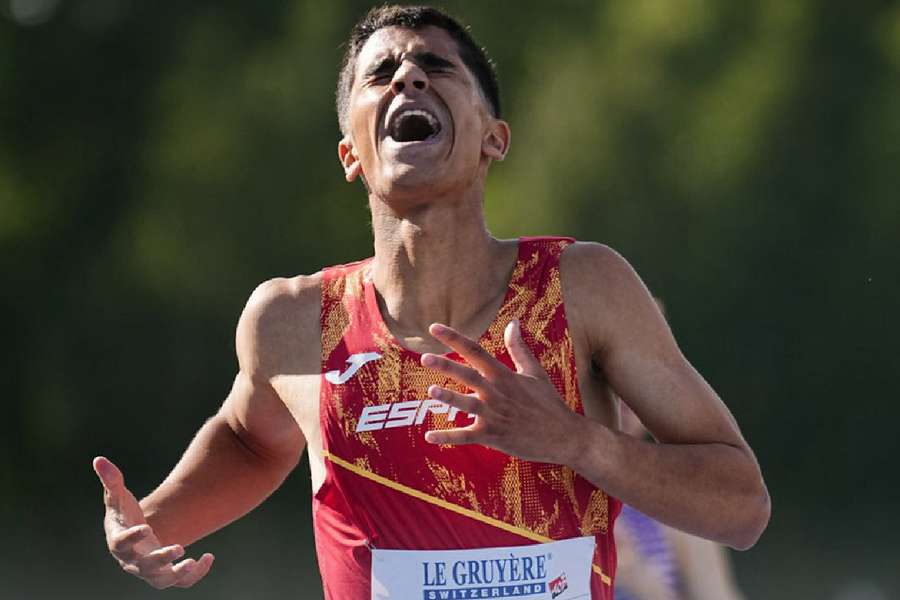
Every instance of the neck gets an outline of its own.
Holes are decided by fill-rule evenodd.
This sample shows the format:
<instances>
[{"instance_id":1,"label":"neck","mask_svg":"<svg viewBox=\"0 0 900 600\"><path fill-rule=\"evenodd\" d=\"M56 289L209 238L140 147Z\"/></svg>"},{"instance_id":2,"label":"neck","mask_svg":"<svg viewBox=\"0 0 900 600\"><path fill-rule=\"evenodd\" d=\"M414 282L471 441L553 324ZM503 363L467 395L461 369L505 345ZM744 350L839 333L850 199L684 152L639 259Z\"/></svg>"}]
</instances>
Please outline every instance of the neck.
<instances>
[{"instance_id":1,"label":"neck","mask_svg":"<svg viewBox=\"0 0 900 600\"><path fill-rule=\"evenodd\" d=\"M428 326L435 322L446 324L476 339L489 324L505 295L516 254L516 243L496 241L488 232L484 221L481 193L460 197L436 198L410 206L407 202L402 211L377 196L370 196L375 244L375 258L372 265L373 282L380 297L380 308L385 321L394 334L410 347L423 346L426 350L433 343L427 333Z\"/></svg>"}]
</instances>

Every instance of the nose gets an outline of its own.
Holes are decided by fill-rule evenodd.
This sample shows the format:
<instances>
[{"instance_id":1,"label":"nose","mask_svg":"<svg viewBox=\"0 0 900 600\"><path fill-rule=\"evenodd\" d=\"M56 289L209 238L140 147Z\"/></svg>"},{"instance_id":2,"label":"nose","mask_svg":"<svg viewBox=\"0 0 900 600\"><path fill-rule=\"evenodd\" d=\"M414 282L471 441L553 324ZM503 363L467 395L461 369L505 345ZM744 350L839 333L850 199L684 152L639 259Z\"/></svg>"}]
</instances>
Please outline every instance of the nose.
<instances>
[{"instance_id":1,"label":"nose","mask_svg":"<svg viewBox=\"0 0 900 600\"><path fill-rule=\"evenodd\" d=\"M417 65L411 61L407 60L402 62L395 72L391 84L392 91L397 95L405 91L408 94L414 91L425 91L428 87L428 78L424 71Z\"/></svg>"}]
</instances>

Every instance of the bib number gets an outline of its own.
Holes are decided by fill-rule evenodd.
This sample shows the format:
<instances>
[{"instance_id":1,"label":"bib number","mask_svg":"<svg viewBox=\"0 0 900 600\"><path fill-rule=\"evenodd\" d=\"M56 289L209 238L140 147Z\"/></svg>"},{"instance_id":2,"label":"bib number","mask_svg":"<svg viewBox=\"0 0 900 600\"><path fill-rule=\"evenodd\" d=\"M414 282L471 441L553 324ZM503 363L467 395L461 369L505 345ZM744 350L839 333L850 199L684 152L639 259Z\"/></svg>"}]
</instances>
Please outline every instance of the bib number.
<instances>
[{"instance_id":1,"label":"bib number","mask_svg":"<svg viewBox=\"0 0 900 600\"><path fill-rule=\"evenodd\" d=\"M372 549L372 600L464 600L488 598L520 598L524 600L573 600L590 598L591 563L595 547L595 539L590 536L545 543L522 546L440 551L394 550Z\"/></svg>"}]
</instances>

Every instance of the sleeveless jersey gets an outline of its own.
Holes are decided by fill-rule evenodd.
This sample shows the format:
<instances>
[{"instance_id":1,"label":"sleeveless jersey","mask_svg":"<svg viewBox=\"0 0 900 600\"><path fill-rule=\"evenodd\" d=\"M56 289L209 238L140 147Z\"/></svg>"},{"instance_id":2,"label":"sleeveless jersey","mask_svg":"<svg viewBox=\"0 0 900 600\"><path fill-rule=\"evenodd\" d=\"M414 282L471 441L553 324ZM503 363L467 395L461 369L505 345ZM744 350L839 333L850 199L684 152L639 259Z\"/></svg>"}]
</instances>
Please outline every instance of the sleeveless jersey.
<instances>
[{"instance_id":1,"label":"sleeveless jersey","mask_svg":"<svg viewBox=\"0 0 900 600\"><path fill-rule=\"evenodd\" d=\"M439 372L420 365L420 354L401 347L382 319L370 273L371 259L323 270L321 318L322 342L322 371L320 416L326 477L313 499L316 548L327 600L368 600L371 596L372 549L445 550L515 546L586 536L596 538L590 583L592 600L611 600L615 560L613 525L621 504L565 466L525 461L481 445L435 445L424 441L425 431L471 425L473 417L428 398L427 387L434 384L465 393L470 390ZM564 248L574 240L563 238L522 238L506 296L493 322L478 341L487 350L510 368L514 368L503 341L503 330L512 319L519 319L524 339L571 410L584 414L578 387L572 340L568 331L560 283L559 259ZM460 356L451 352L447 357L464 363Z\"/></svg>"}]
</instances>

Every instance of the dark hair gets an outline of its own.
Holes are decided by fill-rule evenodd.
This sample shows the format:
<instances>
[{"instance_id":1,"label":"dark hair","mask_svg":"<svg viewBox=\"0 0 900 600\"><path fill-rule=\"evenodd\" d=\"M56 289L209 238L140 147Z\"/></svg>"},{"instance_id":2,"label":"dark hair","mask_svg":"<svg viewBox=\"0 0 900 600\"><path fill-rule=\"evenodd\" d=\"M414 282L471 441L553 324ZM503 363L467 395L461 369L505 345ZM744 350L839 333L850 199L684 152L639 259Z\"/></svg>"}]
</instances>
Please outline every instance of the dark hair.
<instances>
[{"instance_id":1,"label":"dark hair","mask_svg":"<svg viewBox=\"0 0 900 600\"><path fill-rule=\"evenodd\" d=\"M343 132L347 130L346 123L350 93L353 85L357 58L362 48L371 35L381 29L393 26L416 30L428 26L434 26L445 30L457 43L460 58L477 80L494 116L500 118L500 107L499 86L494 66L484 50L476 44L465 27L453 18L436 8L425 6L410 6L385 5L371 9L351 30L342 62L336 94L336 106L339 123Z\"/></svg>"}]
</instances>

